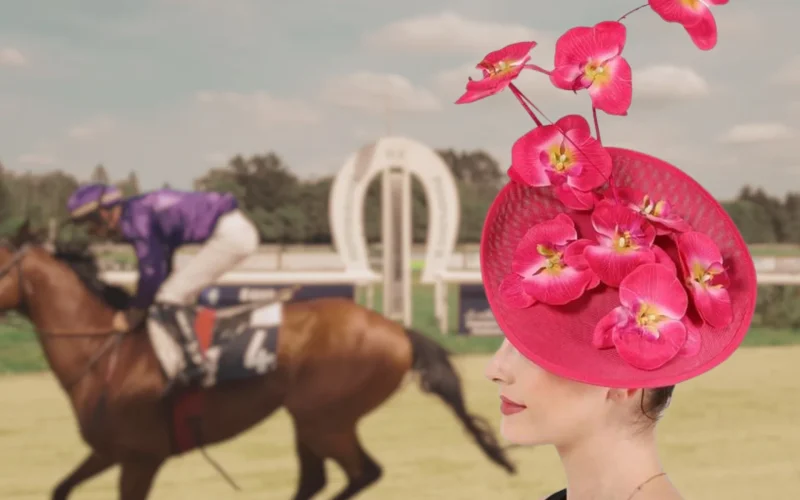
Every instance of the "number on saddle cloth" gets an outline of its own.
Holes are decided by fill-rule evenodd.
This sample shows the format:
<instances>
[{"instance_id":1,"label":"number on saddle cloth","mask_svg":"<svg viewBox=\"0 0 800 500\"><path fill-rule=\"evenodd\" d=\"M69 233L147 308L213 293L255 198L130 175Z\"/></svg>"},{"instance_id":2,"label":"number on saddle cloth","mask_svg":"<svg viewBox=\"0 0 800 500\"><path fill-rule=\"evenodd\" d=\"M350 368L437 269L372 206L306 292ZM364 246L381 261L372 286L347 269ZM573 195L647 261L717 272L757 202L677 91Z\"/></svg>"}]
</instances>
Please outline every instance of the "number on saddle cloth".
<instances>
[{"instance_id":1,"label":"number on saddle cloth","mask_svg":"<svg viewBox=\"0 0 800 500\"><path fill-rule=\"evenodd\" d=\"M221 383L263 375L274 369L277 363L277 340L282 317L283 304L278 302L261 306L238 306L222 309L211 309L190 306L186 311L192 319L196 336L205 360L204 367L206 375L203 381L203 387L211 387ZM179 376L185 366L185 355L186 343L179 331L151 312L148 331L157 356L168 379Z\"/></svg>"}]
</instances>

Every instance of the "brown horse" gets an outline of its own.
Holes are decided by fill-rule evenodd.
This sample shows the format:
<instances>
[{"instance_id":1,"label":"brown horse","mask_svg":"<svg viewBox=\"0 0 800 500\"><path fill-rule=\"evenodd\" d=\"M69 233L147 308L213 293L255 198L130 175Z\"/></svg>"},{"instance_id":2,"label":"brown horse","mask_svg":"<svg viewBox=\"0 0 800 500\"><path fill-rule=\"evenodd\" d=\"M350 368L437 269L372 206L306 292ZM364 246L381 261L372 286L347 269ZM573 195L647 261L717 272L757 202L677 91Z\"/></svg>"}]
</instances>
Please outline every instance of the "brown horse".
<instances>
[{"instance_id":1,"label":"brown horse","mask_svg":"<svg viewBox=\"0 0 800 500\"><path fill-rule=\"evenodd\" d=\"M433 341L351 301L343 299L329 298L282 304L283 312L277 343L277 367L268 374L200 390L207 403L197 429L203 440L198 446L225 441L254 426L283 405L293 418L300 476L294 499L310 499L325 487L324 459L332 459L344 470L349 484L333 498L350 499L381 478L382 468L364 449L357 434L357 422L392 396L409 370L418 374L424 391L438 395L452 410L484 453L494 462L511 473L516 472L485 420L469 413L465 407L460 379L450 362L447 351ZM114 301L129 297L124 291L98 283L93 257L86 259L64 251L55 253L35 243L25 225L11 241L0 245L0 312L19 310L32 321L48 363L73 406L82 437L92 450L89 456L53 490L52 500L65 500L76 486L117 464L121 467L118 490L120 500L146 500L159 469L170 458L187 451L174 448L170 401L163 398L166 379L145 329L122 334L111 329Z\"/></svg>"}]
</instances>

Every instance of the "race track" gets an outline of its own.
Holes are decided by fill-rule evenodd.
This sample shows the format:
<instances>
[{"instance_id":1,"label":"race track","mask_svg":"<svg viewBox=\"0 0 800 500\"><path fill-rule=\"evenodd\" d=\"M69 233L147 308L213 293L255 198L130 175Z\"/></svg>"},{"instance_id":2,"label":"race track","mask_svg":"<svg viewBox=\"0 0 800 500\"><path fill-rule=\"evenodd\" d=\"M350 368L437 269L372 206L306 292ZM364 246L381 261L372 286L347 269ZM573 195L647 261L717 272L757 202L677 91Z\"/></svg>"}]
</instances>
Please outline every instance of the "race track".
<instances>
[{"instance_id":1,"label":"race track","mask_svg":"<svg viewBox=\"0 0 800 500\"><path fill-rule=\"evenodd\" d=\"M788 348L750 348L739 351L728 363L701 378L678 387L674 403L660 426L659 437L667 470L689 500L748 500L765 498L800 498L800 379L797 375L800 352L799 346ZM367 448L385 468L383 481L358 498L389 500L426 499L536 499L563 486L563 478L553 449L517 449L512 452L521 467L521 475L510 477L484 459L443 405L411 384L386 405L365 419L360 430ZM0 498L11 500L40 500L49 497L52 486L85 455L85 446L79 441L72 415L65 398L49 374L0 377L0 393L3 403L0 421ZM245 490L236 494L197 453L169 463L159 476L152 499L165 500L199 499L284 500L291 497L297 476L290 424L283 411L234 441L210 449L211 454L222 463ZM464 377L471 406L497 423L499 415L495 388L481 377L487 356L460 357L457 363ZM79 500L106 500L115 498L116 468L75 492L72 498ZM319 498L328 498L343 485L343 476L333 464L328 464L330 484Z\"/></svg>"}]
</instances>

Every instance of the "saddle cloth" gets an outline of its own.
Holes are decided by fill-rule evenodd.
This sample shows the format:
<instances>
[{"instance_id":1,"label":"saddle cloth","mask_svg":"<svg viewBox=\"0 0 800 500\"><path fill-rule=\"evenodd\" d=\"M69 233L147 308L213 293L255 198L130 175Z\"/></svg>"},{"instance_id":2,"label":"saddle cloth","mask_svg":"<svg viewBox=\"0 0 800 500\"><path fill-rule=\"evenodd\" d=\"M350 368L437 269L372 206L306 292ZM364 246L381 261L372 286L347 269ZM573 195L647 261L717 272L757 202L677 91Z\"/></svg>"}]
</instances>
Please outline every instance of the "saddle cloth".
<instances>
[{"instance_id":1,"label":"saddle cloth","mask_svg":"<svg viewBox=\"0 0 800 500\"><path fill-rule=\"evenodd\" d=\"M265 374L276 368L278 335L283 313L283 305L280 301L265 305L246 305L219 309L191 306L187 308L193 320L194 330L204 356L206 376L202 383L202 387L209 388L221 383ZM166 327L152 311L147 320L148 334L163 371L169 382L181 374L186 365L184 342L179 333Z\"/></svg>"}]
</instances>

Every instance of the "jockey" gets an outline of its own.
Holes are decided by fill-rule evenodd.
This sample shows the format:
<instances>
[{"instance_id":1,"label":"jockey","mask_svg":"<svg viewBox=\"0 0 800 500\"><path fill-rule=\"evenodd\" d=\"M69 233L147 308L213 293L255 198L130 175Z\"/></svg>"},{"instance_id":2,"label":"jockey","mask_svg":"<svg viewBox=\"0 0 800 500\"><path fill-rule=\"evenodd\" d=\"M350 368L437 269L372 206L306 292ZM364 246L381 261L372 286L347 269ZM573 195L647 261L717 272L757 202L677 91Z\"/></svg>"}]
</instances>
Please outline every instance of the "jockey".
<instances>
[{"instance_id":1,"label":"jockey","mask_svg":"<svg viewBox=\"0 0 800 500\"><path fill-rule=\"evenodd\" d=\"M238 207L238 202L232 195L212 192L185 192L169 189L162 189L125 199L117 187L101 184L90 184L78 188L68 200L67 207L72 221L87 224L90 232L97 236L119 235L133 246L138 260L139 276L136 294L128 311L119 311L114 318L115 328L124 331L136 329L145 319L152 304L158 316L165 319L168 327L178 330L186 345L186 370L183 376L187 384L198 383L205 375L203 360L194 330L183 306L194 304L199 293L247 257L257 251L260 239L257 228ZM184 267L171 274L174 253L182 244L201 243L202 247Z\"/></svg>"}]
</instances>

